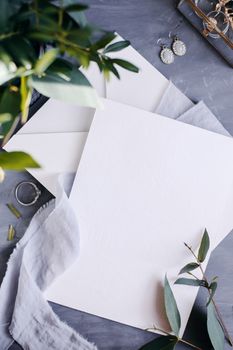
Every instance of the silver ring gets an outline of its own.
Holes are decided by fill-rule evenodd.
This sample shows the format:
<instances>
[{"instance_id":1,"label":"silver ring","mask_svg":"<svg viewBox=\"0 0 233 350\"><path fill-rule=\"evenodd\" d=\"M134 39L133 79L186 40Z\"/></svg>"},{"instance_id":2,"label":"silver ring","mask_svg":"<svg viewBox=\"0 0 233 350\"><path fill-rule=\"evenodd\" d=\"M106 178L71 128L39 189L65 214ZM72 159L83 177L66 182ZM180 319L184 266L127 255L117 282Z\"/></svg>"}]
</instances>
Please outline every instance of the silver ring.
<instances>
[{"instance_id":1,"label":"silver ring","mask_svg":"<svg viewBox=\"0 0 233 350\"><path fill-rule=\"evenodd\" d=\"M226 19L226 16L224 12L220 11L212 11L207 14L207 17L209 17L213 14L217 14L213 17L210 18L215 18L220 14L224 16ZM228 32L230 23L229 22L228 20L226 26L222 32L224 35ZM210 32L209 35L211 38L215 39L219 39L220 37L220 35L218 34L214 34ZM203 23L204 29L208 28L207 27L207 25L204 20Z\"/></svg>"},{"instance_id":2,"label":"silver ring","mask_svg":"<svg viewBox=\"0 0 233 350\"><path fill-rule=\"evenodd\" d=\"M15 197L18 203L22 205L23 206L30 206L36 203L39 198L41 194L41 192L38 188L35 183L28 181L23 181L16 186L15 191ZM22 189L27 186L31 186L34 191L35 195L34 199L30 202L26 202L22 201L19 197L19 192L20 188L22 191Z\"/></svg>"}]
</instances>

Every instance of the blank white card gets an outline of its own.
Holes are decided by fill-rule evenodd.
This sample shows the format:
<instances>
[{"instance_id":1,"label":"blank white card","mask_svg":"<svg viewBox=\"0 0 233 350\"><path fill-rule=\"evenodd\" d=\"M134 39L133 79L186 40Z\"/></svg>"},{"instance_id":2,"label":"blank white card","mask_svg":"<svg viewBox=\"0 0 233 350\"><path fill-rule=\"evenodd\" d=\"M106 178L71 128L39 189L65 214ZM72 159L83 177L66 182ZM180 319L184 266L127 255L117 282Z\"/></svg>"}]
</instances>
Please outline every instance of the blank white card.
<instances>
[{"instance_id":1,"label":"blank white card","mask_svg":"<svg viewBox=\"0 0 233 350\"><path fill-rule=\"evenodd\" d=\"M166 271L170 280L174 281L180 268L192 259L183 244L184 240L196 249L205 227L209 230L213 249L233 227L233 140L228 138L157 115L111 101L104 101L105 109L96 112L73 187L70 199L77 214L79 222L81 241L80 257L72 267L51 286L46 295L49 300L109 319L144 329L150 327L154 324L164 326L164 319L161 285ZM174 290L182 316L182 332L186 324L197 293L197 289L177 285Z\"/></svg>"}]
</instances>

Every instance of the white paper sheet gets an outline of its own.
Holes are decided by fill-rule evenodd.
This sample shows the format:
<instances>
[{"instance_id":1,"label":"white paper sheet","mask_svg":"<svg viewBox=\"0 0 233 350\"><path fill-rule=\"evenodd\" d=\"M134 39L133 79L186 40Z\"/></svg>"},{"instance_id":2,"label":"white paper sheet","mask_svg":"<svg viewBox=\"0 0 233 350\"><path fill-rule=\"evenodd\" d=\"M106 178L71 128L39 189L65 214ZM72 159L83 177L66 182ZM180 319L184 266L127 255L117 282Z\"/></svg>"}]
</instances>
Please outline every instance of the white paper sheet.
<instances>
[{"instance_id":1,"label":"white paper sheet","mask_svg":"<svg viewBox=\"0 0 233 350\"><path fill-rule=\"evenodd\" d=\"M54 195L56 195L57 181L57 176L62 173L76 173L78 166L87 137L87 132L75 132L65 133L31 134L17 134L12 137L5 147L6 151L12 151L19 150L29 153L38 161L41 166L41 169L29 169L28 171L45 187Z\"/></svg>"},{"instance_id":2,"label":"white paper sheet","mask_svg":"<svg viewBox=\"0 0 233 350\"><path fill-rule=\"evenodd\" d=\"M46 297L51 301L129 325L145 329L155 324L163 326L164 316L162 305L162 284L166 271L173 282L181 267L192 259L183 244L184 240L196 248L205 227L209 230L213 249L233 227L233 162L229 161L233 156L233 140L198 128L127 106L105 100L105 110L96 113L87 141L70 198L78 217L81 236L81 254L77 262L56 281L46 293ZM182 317L182 333L186 324L197 293L197 289L180 286L175 286L175 292Z\"/></svg>"}]
</instances>

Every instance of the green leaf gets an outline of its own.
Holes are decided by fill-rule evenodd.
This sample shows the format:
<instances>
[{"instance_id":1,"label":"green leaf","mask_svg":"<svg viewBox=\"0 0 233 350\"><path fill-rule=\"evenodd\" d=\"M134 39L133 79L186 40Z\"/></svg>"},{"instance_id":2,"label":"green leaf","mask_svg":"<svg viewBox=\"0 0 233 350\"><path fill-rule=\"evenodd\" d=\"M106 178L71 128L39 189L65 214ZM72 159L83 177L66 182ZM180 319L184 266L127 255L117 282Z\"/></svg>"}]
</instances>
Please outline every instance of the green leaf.
<instances>
[{"instance_id":1,"label":"green leaf","mask_svg":"<svg viewBox=\"0 0 233 350\"><path fill-rule=\"evenodd\" d=\"M171 327L172 331L178 336L181 325L180 313L179 312L175 298L167 278L167 276L165 276L164 287L164 297L166 314Z\"/></svg>"},{"instance_id":2,"label":"green leaf","mask_svg":"<svg viewBox=\"0 0 233 350\"><path fill-rule=\"evenodd\" d=\"M189 272L194 270L199 267L199 264L198 264L194 262L192 263L190 263L185 266L180 270L179 274L181 274Z\"/></svg>"},{"instance_id":3,"label":"green leaf","mask_svg":"<svg viewBox=\"0 0 233 350\"><path fill-rule=\"evenodd\" d=\"M210 241L208 233L206 229L205 229L200 246L198 253L198 260L201 262L203 262L205 259L209 249L210 245Z\"/></svg>"},{"instance_id":4,"label":"green leaf","mask_svg":"<svg viewBox=\"0 0 233 350\"><path fill-rule=\"evenodd\" d=\"M30 39L35 39L33 40L38 41L44 43L49 43L54 41L54 34L53 34L49 32L45 32L33 31L29 33L28 33L27 37Z\"/></svg>"},{"instance_id":5,"label":"green leaf","mask_svg":"<svg viewBox=\"0 0 233 350\"><path fill-rule=\"evenodd\" d=\"M115 52L120 51L125 48L129 46L130 45L130 41L122 40L123 41L119 41L115 43L111 44L104 49L104 52L105 54L111 52Z\"/></svg>"},{"instance_id":6,"label":"green leaf","mask_svg":"<svg viewBox=\"0 0 233 350\"><path fill-rule=\"evenodd\" d=\"M12 121L12 115L9 113L4 113L0 114L0 124L4 124L4 123Z\"/></svg>"},{"instance_id":7,"label":"green leaf","mask_svg":"<svg viewBox=\"0 0 233 350\"><path fill-rule=\"evenodd\" d=\"M63 66L64 70L62 73L60 69L57 70L56 66L57 62L49 68L44 76L40 78L35 76L32 77L31 83L33 87L39 92L45 96L54 98L60 100L78 104L82 106L87 106L95 108L97 107L101 107L102 105L94 88L92 87L87 79L77 68L67 65L65 61L59 60L59 67ZM62 66L61 62L65 62Z\"/></svg>"},{"instance_id":8,"label":"green leaf","mask_svg":"<svg viewBox=\"0 0 233 350\"><path fill-rule=\"evenodd\" d=\"M208 306L212 300L216 292L218 284L217 286L217 281L216 283L215 281L211 283L209 287L210 293L210 295L207 305L208 308Z\"/></svg>"},{"instance_id":9,"label":"green leaf","mask_svg":"<svg viewBox=\"0 0 233 350\"><path fill-rule=\"evenodd\" d=\"M217 318L213 302L212 302L208 305L207 310L207 326L209 337L213 346L214 350L224 350L224 343L225 337L221 326Z\"/></svg>"},{"instance_id":10,"label":"green leaf","mask_svg":"<svg viewBox=\"0 0 233 350\"><path fill-rule=\"evenodd\" d=\"M39 75L39 76L43 74L48 68L55 60L58 54L59 50L54 48L44 53L43 56L40 57L36 63L34 71L35 71L35 74Z\"/></svg>"},{"instance_id":11,"label":"green leaf","mask_svg":"<svg viewBox=\"0 0 233 350\"><path fill-rule=\"evenodd\" d=\"M70 12L75 12L84 11L88 9L88 6L84 4L71 4L64 7L64 9L65 11Z\"/></svg>"},{"instance_id":12,"label":"green leaf","mask_svg":"<svg viewBox=\"0 0 233 350\"><path fill-rule=\"evenodd\" d=\"M176 280L175 284L191 286L201 286L206 287L206 282L203 280L199 280L187 278L180 278Z\"/></svg>"},{"instance_id":13,"label":"green leaf","mask_svg":"<svg viewBox=\"0 0 233 350\"><path fill-rule=\"evenodd\" d=\"M178 341L177 337L172 336L168 335L170 336L161 336L148 343L140 348L140 350L173 350Z\"/></svg>"},{"instance_id":14,"label":"green leaf","mask_svg":"<svg viewBox=\"0 0 233 350\"><path fill-rule=\"evenodd\" d=\"M16 92L11 90L7 87L3 93L2 97L0 101L0 114L11 114L12 118L15 119L20 112L20 104L21 100L20 93L17 87ZM2 130L3 135L6 135L9 131L11 127L13 121L9 121L4 123L1 128Z\"/></svg>"},{"instance_id":15,"label":"green leaf","mask_svg":"<svg viewBox=\"0 0 233 350\"><path fill-rule=\"evenodd\" d=\"M117 35L112 32L109 32L107 33L101 37L98 41L93 44L91 48L92 50L96 51L103 48L113 40L114 40L116 36Z\"/></svg>"},{"instance_id":16,"label":"green leaf","mask_svg":"<svg viewBox=\"0 0 233 350\"><path fill-rule=\"evenodd\" d=\"M83 11L73 12L72 11L70 12L66 11L69 15L79 26L84 27L87 25L87 20L85 15ZM63 0L63 6L68 7L66 6L77 4L77 1L73 0ZM59 2L58 5L59 7Z\"/></svg>"},{"instance_id":17,"label":"green leaf","mask_svg":"<svg viewBox=\"0 0 233 350\"><path fill-rule=\"evenodd\" d=\"M133 72L138 73L139 71L138 67L137 67L133 64L125 60L121 59L112 59L112 61L113 63L118 65L125 69Z\"/></svg>"},{"instance_id":18,"label":"green leaf","mask_svg":"<svg viewBox=\"0 0 233 350\"><path fill-rule=\"evenodd\" d=\"M15 36L10 39L8 39L3 42L3 46L10 54L13 58L16 63L16 64L24 66L27 69L31 69L32 66L35 61L36 57L36 56L34 48L29 41L21 36Z\"/></svg>"},{"instance_id":19,"label":"green leaf","mask_svg":"<svg viewBox=\"0 0 233 350\"><path fill-rule=\"evenodd\" d=\"M40 165L28 154L24 152L20 152L14 151L16 152L1 152L0 155L0 167L1 167L6 170L23 170L26 168L40 168Z\"/></svg>"},{"instance_id":20,"label":"green leaf","mask_svg":"<svg viewBox=\"0 0 233 350\"><path fill-rule=\"evenodd\" d=\"M104 66L105 74L108 70L111 71L119 80L120 78L120 76L117 70L114 66L112 62L111 63L111 59L103 59L103 60L105 67Z\"/></svg>"},{"instance_id":21,"label":"green leaf","mask_svg":"<svg viewBox=\"0 0 233 350\"><path fill-rule=\"evenodd\" d=\"M20 92L21 96L21 100L20 107L22 115L21 118L21 122L24 123L27 121L29 110L30 103L32 95L32 89L28 84L28 77L21 77Z\"/></svg>"}]
</instances>

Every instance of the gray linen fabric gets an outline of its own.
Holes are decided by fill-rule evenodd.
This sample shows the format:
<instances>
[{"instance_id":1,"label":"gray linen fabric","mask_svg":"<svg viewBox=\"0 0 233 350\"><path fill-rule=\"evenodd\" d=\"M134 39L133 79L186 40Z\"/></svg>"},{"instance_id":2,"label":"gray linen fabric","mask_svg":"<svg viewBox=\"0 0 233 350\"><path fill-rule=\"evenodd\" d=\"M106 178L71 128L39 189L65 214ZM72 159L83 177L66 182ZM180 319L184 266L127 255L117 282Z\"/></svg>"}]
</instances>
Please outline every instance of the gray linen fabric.
<instances>
[{"instance_id":1,"label":"gray linen fabric","mask_svg":"<svg viewBox=\"0 0 233 350\"><path fill-rule=\"evenodd\" d=\"M43 292L53 281L57 277L70 266L77 257L79 252L79 238L78 225L67 196L62 186L56 200L50 202L35 215L23 238L20 240L10 258L6 274L0 289L0 350L8 350L14 339L26 350L45 350L49 349L62 350L96 350L95 346L89 343L56 316L43 296ZM230 135L202 101L195 105L170 82L169 86L162 98L156 112L165 116L222 134L229 136Z\"/></svg>"},{"instance_id":2,"label":"gray linen fabric","mask_svg":"<svg viewBox=\"0 0 233 350\"><path fill-rule=\"evenodd\" d=\"M210 110L202 100L196 104L195 104L186 96L170 81L169 85L161 99L160 103L155 111L157 113L180 121L189 124L211 131L227 136L231 136L227 130L223 126L216 117Z\"/></svg>"},{"instance_id":3,"label":"gray linen fabric","mask_svg":"<svg viewBox=\"0 0 233 350\"><path fill-rule=\"evenodd\" d=\"M160 102L156 109L155 113L174 119L176 119L181 115L187 111L194 106L194 103L187 97L170 81L168 86L162 97Z\"/></svg>"},{"instance_id":4,"label":"gray linen fabric","mask_svg":"<svg viewBox=\"0 0 233 350\"><path fill-rule=\"evenodd\" d=\"M55 278L61 274L72 264L79 254L79 235L78 224L74 213L70 205L66 194L62 187L60 187L56 200L53 200L39 210L32 220L24 236L18 243L9 260L6 274L0 289L0 349L4 350L8 349L15 339L24 349L39 350L54 349L65 350L69 349L74 350L95 350L95 346L89 343L70 327L59 320L43 296L43 291L53 282Z\"/></svg>"}]
</instances>

